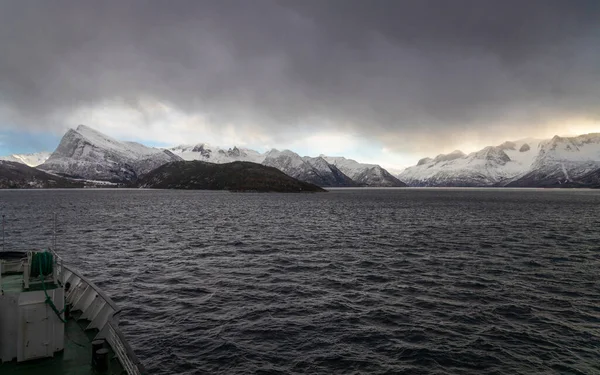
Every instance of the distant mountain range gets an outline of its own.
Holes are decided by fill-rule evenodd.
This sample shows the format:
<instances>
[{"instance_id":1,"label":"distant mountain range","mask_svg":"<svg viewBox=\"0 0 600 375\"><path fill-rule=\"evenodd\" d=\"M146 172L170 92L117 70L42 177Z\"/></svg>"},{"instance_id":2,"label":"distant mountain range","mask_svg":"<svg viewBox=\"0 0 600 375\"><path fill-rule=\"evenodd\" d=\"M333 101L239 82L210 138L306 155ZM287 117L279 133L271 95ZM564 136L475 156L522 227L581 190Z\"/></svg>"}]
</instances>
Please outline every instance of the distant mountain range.
<instances>
[{"instance_id":1,"label":"distant mountain range","mask_svg":"<svg viewBox=\"0 0 600 375\"><path fill-rule=\"evenodd\" d=\"M226 150L203 143L193 145L181 145L168 150L185 160L198 160L220 164L236 161L248 161L274 167L299 180L324 187L381 186L403 187L407 185L378 165L359 163L353 160L343 158L327 157L323 155L316 157L301 156L290 150L281 151L273 149L265 153L260 153L250 149L234 147Z\"/></svg>"},{"instance_id":2,"label":"distant mountain range","mask_svg":"<svg viewBox=\"0 0 600 375\"><path fill-rule=\"evenodd\" d=\"M26 154L15 154L4 156L0 156L0 160L16 162L24 164L31 167L36 167L42 164L50 157L51 153L49 152L36 152L38 153Z\"/></svg>"},{"instance_id":3,"label":"distant mountain range","mask_svg":"<svg viewBox=\"0 0 600 375\"><path fill-rule=\"evenodd\" d=\"M226 149L201 143L164 149L149 147L138 143L119 141L82 124L76 129L67 130L55 152L5 156L0 159L24 164L57 176L86 180L107 181L123 184L131 184L158 167L174 161L199 161L222 164L239 161L256 163L275 168L298 180L323 187L352 187L359 186L382 187L484 187L488 186L527 187L600 187L600 132L573 137L555 137L547 140L527 139L486 147L481 150L467 154L457 150L451 153L422 159L415 166L407 168L396 177L378 165L360 163L350 159L322 155L315 157L301 156L290 150L272 150L262 153L250 149L235 147Z\"/></svg>"},{"instance_id":4,"label":"distant mountain range","mask_svg":"<svg viewBox=\"0 0 600 375\"><path fill-rule=\"evenodd\" d=\"M537 150L537 154L530 168L508 180L503 182L503 186L516 187L525 187L533 185L541 187L554 187L566 184L599 185L600 181L594 177L600 175L600 132L572 137L562 137L556 136L549 140L541 142Z\"/></svg>"},{"instance_id":5,"label":"distant mountain range","mask_svg":"<svg viewBox=\"0 0 600 375\"><path fill-rule=\"evenodd\" d=\"M173 161L202 161L219 164L241 161L252 162L276 168L290 176L301 181L324 187L355 186L405 186L402 182L379 166L359 163L341 158L334 158L335 162L330 163L323 157L303 157L289 150L280 151L274 149L265 153L238 147L223 149L203 143L192 145L183 145L167 149L148 147L138 143L119 141L84 125L67 131L57 148L43 163L36 165L38 169L60 176L79 179L105 181L126 184L132 183L149 172L160 166ZM344 160L346 164L338 168L336 160ZM342 168L352 174L356 179L350 177L340 170ZM33 159L33 156L21 155L24 160ZM352 167L347 169L346 163Z\"/></svg>"},{"instance_id":6,"label":"distant mountain range","mask_svg":"<svg viewBox=\"0 0 600 375\"><path fill-rule=\"evenodd\" d=\"M600 132L572 137L562 137L556 136L548 140L527 139L513 142L506 142L497 146L488 146L481 150L467 155L458 150L448 154L442 154L435 157L421 159L415 166L405 169L398 177L410 186L450 186L483 187L487 186L526 187L600 187Z\"/></svg>"}]
</instances>

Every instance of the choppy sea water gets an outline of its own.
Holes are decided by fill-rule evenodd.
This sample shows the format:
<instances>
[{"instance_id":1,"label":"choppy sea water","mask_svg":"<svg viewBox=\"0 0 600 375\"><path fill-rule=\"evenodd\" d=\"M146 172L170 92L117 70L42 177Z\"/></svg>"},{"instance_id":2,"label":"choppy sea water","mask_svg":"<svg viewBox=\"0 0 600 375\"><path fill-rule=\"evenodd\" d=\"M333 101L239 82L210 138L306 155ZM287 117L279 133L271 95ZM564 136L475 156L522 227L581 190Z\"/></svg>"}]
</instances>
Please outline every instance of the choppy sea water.
<instances>
[{"instance_id":1,"label":"choppy sea water","mask_svg":"<svg viewBox=\"0 0 600 375\"><path fill-rule=\"evenodd\" d=\"M123 309L121 327L151 374L600 374L600 191L566 190L438 189L349 189L320 194L268 194L174 191L110 190L0 191L0 211L7 216L6 250L40 249L51 243L52 212L58 212L59 252L108 293Z\"/></svg>"}]
</instances>

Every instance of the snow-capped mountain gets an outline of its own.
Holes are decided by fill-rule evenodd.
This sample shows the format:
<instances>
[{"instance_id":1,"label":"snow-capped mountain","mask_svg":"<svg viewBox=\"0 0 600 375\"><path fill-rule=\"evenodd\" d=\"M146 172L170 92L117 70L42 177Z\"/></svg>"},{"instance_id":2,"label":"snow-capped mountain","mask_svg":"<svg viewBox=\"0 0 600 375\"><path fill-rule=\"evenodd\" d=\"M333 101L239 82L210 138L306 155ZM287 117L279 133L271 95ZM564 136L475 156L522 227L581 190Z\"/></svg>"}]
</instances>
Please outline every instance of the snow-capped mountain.
<instances>
[{"instance_id":1,"label":"snow-capped mountain","mask_svg":"<svg viewBox=\"0 0 600 375\"><path fill-rule=\"evenodd\" d=\"M87 179L123 182L131 181L167 162L183 160L169 151L145 146L135 142L122 142L114 139L84 125L79 125L76 130L70 129L63 137L58 147L44 163L37 168L54 173L67 176Z\"/></svg>"},{"instance_id":2,"label":"snow-capped mountain","mask_svg":"<svg viewBox=\"0 0 600 375\"><path fill-rule=\"evenodd\" d=\"M343 157L330 157L322 155L320 156L330 164L335 166L346 175L359 185L364 186L391 187L403 187L407 185L378 165L372 164L363 164L351 159L347 159Z\"/></svg>"},{"instance_id":3,"label":"snow-capped mountain","mask_svg":"<svg viewBox=\"0 0 600 375\"><path fill-rule=\"evenodd\" d=\"M574 137L562 137L556 136L549 140L544 141L540 143L537 155L530 168L524 173L512 179L504 185L517 187L520 186L552 186L569 182L575 182L594 171L600 168L600 133L591 133Z\"/></svg>"},{"instance_id":4,"label":"snow-capped mountain","mask_svg":"<svg viewBox=\"0 0 600 375\"><path fill-rule=\"evenodd\" d=\"M138 143L119 141L83 125L65 134L56 150L52 153L18 154L2 157L0 159L32 166L56 174L84 179L117 182L129 182L168 162L186 160L198 160L220 164L238 161L247 161L274 167L297 179L324 187L343 186L405 186L402 180L410 186L500 186L549 187L562 186L573 187L600 186L600 132L573 137L555 137L548 140L525 139L496 146L489 146L467 155L458 150L448 154L441 154L433 158L423 158L415 166L407 168L396 177L378 165L360 163L350 159L322 155L318 157L303 157L289 150L280 151L274 149L264 154L250 149L234 147L227 149L216 147L203 143L166 149L148 147Z\"/></svg>"},{"instance_id":5,"label":"snow-capped mountain","mask_svg":"<svg viewBox=\"0 0 600 375\"><path fill-rule=\"evenodd\" d=\"M250 149L234 147L226 150L204 143L200 143L195 145L182 145L168 149L169 151L187 161L197 160L221 164L236 161L248 161L257 163L261 163L265 159L265 155Z\"/></svg>"},{"instance_id":6,"label":"snow-capped mountain","mask_svg":"<svg viewBox=\"0 0 600 375\"><path fill-rule=\"evenodd\" d=\"M411 186L489 186L534 187L558 186L567 183L591 186L595 175L593 172L600 169L600 132L572 137L562 137L556 136L548 140L527 139L513 142L506 142L498 146L490 146L478 151L466 155L459 151L444 155L439 155L435 158L423 158L415 165L404 170L398 177Z\"/></svg>"},{"instance_id":7,"label":"snow-capped mountain","mask_svg":"<svg viewBox=\"0 0 600 375\"><path fill-rule=\"evenodd\" d=\"M363 164L341 158L335 158L339 163L350 166L358 182L349 177L337 167L322 157L302 157L290 150L280 151L274 149L264 154L251 149L236 147L226 149L202 143L191 145L183 145L167 149L159 149L145 146L139 143L119 141L81 124L77 129L71 129L64 135L58 147L43 164L39 165L39 169L66 176L85 179L118 182L132 181L167 162L185 160L196 160L220 164L238 161L247 161L274 167L294 178L321 186L405 186L379 166Z\"/></svg>"},{"instance_id":8,"label":"snow-capped mountain","mask_svg":"<svg viewBox=\"0 0 600 375\"><path fill-rule=\"evenodd\" d=\"M281 151L274 149L265 153L260 153L252 149L234 147L227 150L204 143L200 143L196 145L183 145L168 149L185 160L198 160L216 163L226 163L236 161L248 161L275 167L287 174L302 181L328 187L369 186L407 186L384 169L377 165L359 163L353 160L340 157L329 157L322 155L318 157L303 157L289 150Z\"/></svg>"},{"instance_id":9,"label":"snow-capped mountain","mask_svg":"<svg viewBox=\"0 0 600 375\"><path fill-rule=\"evenodd\" d=\"M433 158L425 158L420 160L417 165L404 170L398 177L410 186L491 186L524 173L530 169L538 153L540 141L532 138L513 142L506 142L498 146L489 146L479 151L466 155L458 150L448 154L441 154Z\"/></svg>"},{"instance_id":10,"label":"snow-capped mountain","mask_svg":"<svg viewBox=\"0 0 600 375\"><path fill-rule=\"evenodd\" d=\"M301 157L297 154L289 150L281 151L274 149L264 154L263 165L274 167L290 176L302 181L325 187L329 187L358 186L355 182L343 173L336 167L326 162L323 158Z\"/></svg>"},{"instance_id":11,"label":"snow-capped mountain","mask_svg":"<svg viewBox=\"0 0 600 375\"><path fill-rule=\"evenodd\" d=\"M36 167L44 163L48 159L51 154L50 152L36 152L38 153L24 154L15 154L4 156L0 156L0 160L10 161L17 162L24 164L31 167Z\"/></svg>"}]
</instances>

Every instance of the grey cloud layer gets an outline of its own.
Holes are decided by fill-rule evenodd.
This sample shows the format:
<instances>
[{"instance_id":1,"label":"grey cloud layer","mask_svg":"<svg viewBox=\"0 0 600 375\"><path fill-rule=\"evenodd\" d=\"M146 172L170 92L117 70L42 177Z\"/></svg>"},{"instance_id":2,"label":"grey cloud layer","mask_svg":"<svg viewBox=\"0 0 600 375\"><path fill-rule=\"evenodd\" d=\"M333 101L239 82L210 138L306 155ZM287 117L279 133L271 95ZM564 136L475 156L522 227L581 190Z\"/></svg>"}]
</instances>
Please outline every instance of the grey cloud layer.
<instances>
[{"instance_id":1,"label":"grey cloud layer","mask_svg":"<svg viewBox=\"0 0 600 375\"><path fill-rule=\"evenodd\" d=\"M251 123L275 134L298 133L298 128L323 121L334 126L379 138L398 148L419 147L405 139L417 137L432 143L444 142L450 134L501 132L523 125L540 126L549 120L573 116L598 117L600 110L600 2L593 0L530 0L526 1L456 0L395 0L199 1L7 1L0 4L0 106L17 114L20 126L50 126L49 114L64 113L119 97L134 105L140 99L158 99L188 113L207 113L214 123Z\"/></svg>"}]
</instances>

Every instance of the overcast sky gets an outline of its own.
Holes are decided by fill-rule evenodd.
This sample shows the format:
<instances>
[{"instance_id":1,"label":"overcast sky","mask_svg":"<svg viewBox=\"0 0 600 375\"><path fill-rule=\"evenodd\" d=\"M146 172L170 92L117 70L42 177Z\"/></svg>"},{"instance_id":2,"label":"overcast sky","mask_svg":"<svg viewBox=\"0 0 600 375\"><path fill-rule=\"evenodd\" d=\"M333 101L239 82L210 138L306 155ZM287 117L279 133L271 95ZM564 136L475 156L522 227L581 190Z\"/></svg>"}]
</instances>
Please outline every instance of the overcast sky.
<instances>
[{"instance_id":1,"label":"overcast sky","mask_svg":"<svg viewBox=\"0 0 600 375\"><path fill-rule=\"evenodd\" d=\"M412 164L421 157L459 149L470 151L506 140L600 131L600 1L596 0L355 0L244 0L108 1L9 0L0 2L0 151L20 151L36 135L54 143L66 128L82 123L119 138L140 140L153 145L206 142L224 146L239 145L258 149L289 148L305 155L339 154L396 168Z\"/></svg>"}]
</instances>

